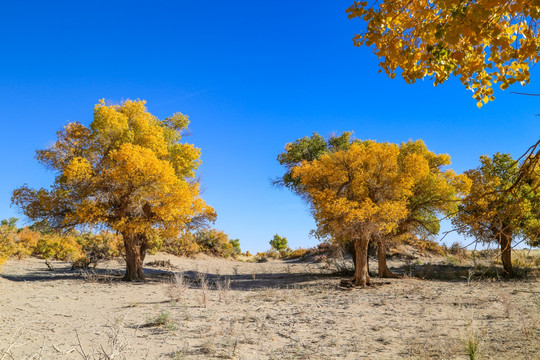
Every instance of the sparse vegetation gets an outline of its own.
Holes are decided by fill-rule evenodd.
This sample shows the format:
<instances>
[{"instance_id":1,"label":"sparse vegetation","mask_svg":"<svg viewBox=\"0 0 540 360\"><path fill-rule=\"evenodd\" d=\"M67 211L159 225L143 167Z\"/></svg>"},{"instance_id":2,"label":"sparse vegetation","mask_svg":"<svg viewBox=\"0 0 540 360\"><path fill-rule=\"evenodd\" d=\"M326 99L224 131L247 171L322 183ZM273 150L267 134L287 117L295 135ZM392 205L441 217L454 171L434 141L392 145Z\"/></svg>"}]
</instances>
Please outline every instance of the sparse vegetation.
<instances>
[{"instance_id":1,"label":"sparse vegetation","mask_svg":"<svg viewBox=\"0 0 540 360\"><path fill-rule=\"evenodd\" d=\"M67 271L59 266L52 272L41 272L41 281L11 282L15 268L24 279L25 267L42 265L36 258L7 263L5 278L0 278L0 287L7 283L16 292L1 292L3 327L0 331L0 358L7 349L19 323L29 319L16 310L19 303L30 301L41 313L35 313L9 351L13 358L22 359L41 351L44 359L82 350L72 331L77 326L81 344L87 359L107 359L104 354L118 354L115 359L145 358L151 360L162 358L194 359L219 358L290 358L298 355L309 359L357 357L385 358L458 358L468 356L469 347L476 358L516 358L533 360L538 351L537 312L538 285L533 275L522 281L504 280L501 265L487 267L492 252L477 252L476 268L471 260L465 260L459 265L446 265L444 256L412 258L410 264L412 275L426 280L409 279L373 282L381 284L366 291L339 287L334 268L313 260L324 251L329 255L329 247L321 245L300 262L277 259L266 263L238 262L216 258L187 259L158 254L149 258L148 263L165 263L180 270L164 282L169 273L149 272L149 282L133 286L119 282L86 281L77 275L66 279ZM102 266L115 273L117 281L122 268L116 260L103 260L93 272L101 280L107 275ZM47 340L44 344L26 340L45 331L43 317L57 330L46 339L67 339L72 341ZM395 256L390 263L394 272L406 273L405 260ZM85 304L87 314L76 314L86 322L84 328L71 314ZM54 297L58 305L46 308L53 294L66 294L70 295ZM463 320L473 316L475 320L472 332ZM106 319L119 317L124 320L112 324ZM350 258L344 257L342 263L352 266ZM531 251L528 256L540 256L540 251ZM357 329L353 338L349 336L352 328ZM395 329L400 329L402 336L395 336ZM489 327L489 336L481 331ZM62 281L50 280L62 276ZM198 269L192 272L186 266Z\"/></svg>"},{"instance_id":2,"label":"sparse vegetation","mask_svg":"<svg viewBox=\"0 0 540 360\"><path fill-rule=\"evenodd\" d=\"M480 360L481 358L480 353L481 355L481 347L480 340L476 331L473 323L470 323L467 330L467 338L465 343L466 351L469 360Z\"/></svg>"}]
</instances>

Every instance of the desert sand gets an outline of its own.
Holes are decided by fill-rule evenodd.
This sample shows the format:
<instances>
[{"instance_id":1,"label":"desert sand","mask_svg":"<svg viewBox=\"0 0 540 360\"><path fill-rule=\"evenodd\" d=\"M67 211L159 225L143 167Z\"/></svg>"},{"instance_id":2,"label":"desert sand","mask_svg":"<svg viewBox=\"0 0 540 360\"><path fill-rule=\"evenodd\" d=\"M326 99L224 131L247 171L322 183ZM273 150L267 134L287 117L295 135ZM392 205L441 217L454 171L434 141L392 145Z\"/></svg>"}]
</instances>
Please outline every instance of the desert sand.
<instances>
[{"instance_id":1,"label":"desert sand","mask_svg":"<svg viewBox=\"0 0 540 360\"><path fill-rule=\"evenodd\" d=\"M122 261L101 262L95 271L72 271L68 263L54 263L55 271L48 271L43 260L32 258L6 262L0 275L0 359L303 359L467 359L467 342L476 339L482 359L540 359L540 285L535 277L518 280L479 279L427 280L407 277L400 279L374 279L376 286L363 289L345 289L338 286L342 277L331 274L334 270L323 263L274 260L261 263L230 260L201 256L195 259L159 254L147 257L145 268L148 279L147 283L126 283L119 280L124 267ZM391 261L390 266L399 271L401 264Z\"/></svg>"}]
</instances>

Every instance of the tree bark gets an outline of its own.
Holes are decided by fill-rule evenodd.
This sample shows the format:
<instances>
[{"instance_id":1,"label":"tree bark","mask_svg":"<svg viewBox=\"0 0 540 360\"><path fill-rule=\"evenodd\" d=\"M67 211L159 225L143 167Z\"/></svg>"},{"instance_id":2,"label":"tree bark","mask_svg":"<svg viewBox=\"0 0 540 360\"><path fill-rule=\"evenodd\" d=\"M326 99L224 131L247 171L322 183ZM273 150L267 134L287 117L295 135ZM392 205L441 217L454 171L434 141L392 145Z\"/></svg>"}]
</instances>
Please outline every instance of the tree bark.
<instances>
[{"instance_id":1,"label":"tree bark","mask_svg":"<svg viewBox=\"0 0 540 360\"><path fill-rule=\"evenodd\" d=\"M364 287L370 284L370 282L367 259L369 242L369 238L364 236L359 239L353 241L355 252L355 273L353 281L353 285Z\"/></svg>"},{"instance_id":2,"label":"tree bark","mask_svg":"<svg viewBox=\"0 0 540 360\"><path fill-rule=\"evenodd\" d=\"M392 273L389 269L387 265L386 258L386 242L383 238L379 238L377 242L378 269L378 274L379 278L399 278L399 275Z\"/></svg>"},{"instance_id":3,"label":"tree bark","mask_svg":"<svg viewBox=\"0 0 540 360\"><path fill-rule=\"evenodd\" d=\"M354 241L352 241L348 243L347 242L346 249L351 256L355 270L356 272L356 250L354 245ZM369 272L369 254L371 250L371 246L372 244L371 241L368 245L368 250L366 254L366 259L368 270Z\"/></svg>"},{"instance_id":4,"label":"tree bark","mask_svg":"<svg viewBox=\"0 0 540 360\"><path fill-rule=\"evenodd\" d=\"M145 281L145 278L143 268L143 263L146 253L147 247L147 243L146 239L144 235L123 235L124 239L124 243L126 252L126 273L123 279L125 281Z\"/></svg>"},{"instance_id":5,"label":"tree bark","mask_svg":"<svg viewBox=\"0 0 540 360\"><path fill-rule=\"evenodd\" d=\"M499 243L501 248L501 259L505 273L510 276L514 276L515 274L512 266L511 257L511 251L512 249L511 244L512 236L505 231L503 229L498 235L499 239Z\"/></svg>"}]
</instances>

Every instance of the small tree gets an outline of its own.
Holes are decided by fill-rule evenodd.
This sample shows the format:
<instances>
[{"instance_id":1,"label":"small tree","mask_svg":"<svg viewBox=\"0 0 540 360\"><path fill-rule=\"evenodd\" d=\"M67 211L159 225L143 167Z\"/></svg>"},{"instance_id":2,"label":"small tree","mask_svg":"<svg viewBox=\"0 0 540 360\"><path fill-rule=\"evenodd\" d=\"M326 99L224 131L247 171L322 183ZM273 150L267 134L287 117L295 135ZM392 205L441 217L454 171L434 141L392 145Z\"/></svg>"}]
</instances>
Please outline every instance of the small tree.
<instances>
[{"instance_id":1,"label":"small tree","mask_svg":"<svg viewBox=\"0 0 540 360\"><path fill-rule=\"evenodd\" d=\"M94 118L89 128L77 122L66 125L63 131L57 132L58 140L48 149L37 151L37 160L57 174L51 190L42 189L34 190L25 185L13 192L12 202L21 208L26 216L35 221L46 220L51 227L57 229L70 229L81 225L104 226L121 234L125 248L126 272L124 279L129 281L144 280L143 263L147 251L152 245L150 239L157 235L171 238L187 228L192 221L211 220L215 218L214 210L199 197L199 184L192 179L199 164L200 151L192 145L181 143L182 131L188 127L188 117L178 113L161 121L147 111L144 101L126 101L120 105L108 105L102 100L94 107Z\"/></svg>"},{"instance_id":2,"label":"small tree","mask_svg":"<svg viewBox=\"0 0 540 360\"><path fill-rule=\"evenodd\" d=\"M287 249L288 247L288 241L286 237L282 237L277 234L275 234L272 240L269 241L269 243L274 250L278 251L282 251Z\"/></svg>"},{"instance_id":3,"label":"small tree","mask_svg":"<svg viewBox=\"0 0 540 360\"><path fill-rule=\"evenodd\" d=\"M201 229L195 233L195 241L199 246L201 251L212 255L219 256L227 258L236 254L234 247L230 240L228 235L223 231L215 229Z\"/></svg>"},{"instance_id":4,"label":"small tree","mask_svg":"<svg viewBox=\"0 0 540 360\"><path fill-rule=\"evenodd\" d=\"M512 242L516 237L523 238L532 246L537 245L540 234L540 192L538 186L540 182L540 175L539 171L528 176L522 186L513 188L516 178L521 175L520 164L508 154L497 153L491 157L483 155L480 159L481 164L477 169L468 170L466 173L472 181L472 185L470 193L464 200L460 208L459 214L453 221L460 233L472 236L484 243L496 242L500 246L502 263L505 272L509 275L514 275L511 259Z\"/></svg>"},{"instance_id":5,"label":"small tree","mask_svg":"<svg viewBox=\"0 0 540 360\"><path fill-rule=\"evenodd\" d=\"M230 239L229 241L233 247L235 254L238 255L242 254L241 248L240 245L240 240L238 239Z\"/></svg>"}]
</instances>

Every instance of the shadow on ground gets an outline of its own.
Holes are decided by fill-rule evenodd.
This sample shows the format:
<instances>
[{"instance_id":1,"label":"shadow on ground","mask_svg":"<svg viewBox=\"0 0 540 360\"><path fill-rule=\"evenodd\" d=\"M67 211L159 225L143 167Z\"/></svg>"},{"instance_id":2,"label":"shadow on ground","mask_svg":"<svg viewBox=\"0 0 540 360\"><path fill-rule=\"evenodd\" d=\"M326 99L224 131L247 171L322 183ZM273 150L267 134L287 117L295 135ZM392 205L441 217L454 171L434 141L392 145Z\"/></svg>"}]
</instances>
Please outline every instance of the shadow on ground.
<instances>
[{"instance_id":1,"label":"shadow on ground","mask_svg":"<svg viewBox=\"0 0 540 360\"><path fill-rule=\"evenodd\" d=\"M231 290L247 291L261 289L274 289L305 288L315 286L321 286L321 279L327 286L337 286L342 279L351 279L354 273L351 267L334 271L326 270L318 272L281 272L277 273L255 272L250 274L220 275L206 272L190 271L178 272L176 268L158 265L156 269L151 263L150 266L145 266L146 283L170 283L179 280L178 274L187 287L194 288L201 288L205 282L209 290L215 290L226 282ZM472 266L445 264L406 264L399 266L390 267L391 271L400 276L428 280L458 282L508 280L501 267L495 266L474 267ZM52 270L43 269L33 270L23 274L0 274L1 278L17 282L46 282L62 280L74 280L109 283L122 281L124 271L98 268L94 269L72 270L70 265L56 267ZM517 279L524 280L538 276L538 269L519 268L517 272ZM377 275L376 271L370 271L371 277L376 281ZM302 263L297 260L292 260L285 263Z\"/></svg>"}]
</instances>

